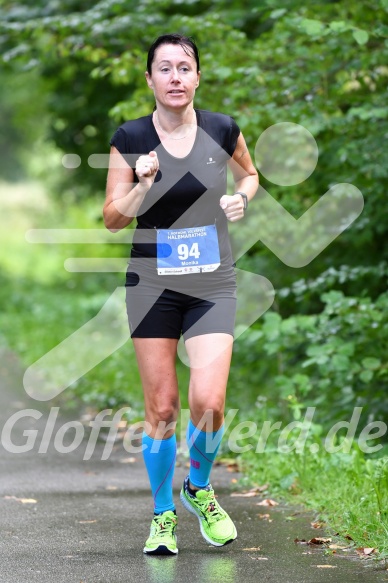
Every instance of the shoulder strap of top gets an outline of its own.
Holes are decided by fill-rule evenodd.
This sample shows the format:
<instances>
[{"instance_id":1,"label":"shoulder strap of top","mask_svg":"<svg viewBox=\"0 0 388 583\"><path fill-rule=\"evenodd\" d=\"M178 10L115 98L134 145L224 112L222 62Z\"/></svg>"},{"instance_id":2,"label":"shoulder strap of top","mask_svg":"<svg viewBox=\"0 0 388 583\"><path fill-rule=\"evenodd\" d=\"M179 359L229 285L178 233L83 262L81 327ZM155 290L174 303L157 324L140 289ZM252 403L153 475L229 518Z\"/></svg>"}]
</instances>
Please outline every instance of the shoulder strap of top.
<instances>
[{"instance_id":1,"label":"shoulder strap of top","mask_svg":"<svg viewBox=\"0 0 388 583\"><path fill-rule=\"evenodd\" d=\"M204 110L197 110L200 127L210 136L231 156L232 156L236 147L237 140L240 133L240 129L232 117L218 112L211 112Z\"/></svg>"},{"instance_id":2,"label":"shoulder strap of top","mask_svg":"<svg viewBox=\"0 0 388 583\"><path fill-rule=\"evenodd\" d=\"M147 153L155 148L160 142L152 123L152 116L148 115L134 120L127 121L119 127L111 139L110 144L116 147L120 153L128 153L139 154Z\"/></svg>"}]
</instances>

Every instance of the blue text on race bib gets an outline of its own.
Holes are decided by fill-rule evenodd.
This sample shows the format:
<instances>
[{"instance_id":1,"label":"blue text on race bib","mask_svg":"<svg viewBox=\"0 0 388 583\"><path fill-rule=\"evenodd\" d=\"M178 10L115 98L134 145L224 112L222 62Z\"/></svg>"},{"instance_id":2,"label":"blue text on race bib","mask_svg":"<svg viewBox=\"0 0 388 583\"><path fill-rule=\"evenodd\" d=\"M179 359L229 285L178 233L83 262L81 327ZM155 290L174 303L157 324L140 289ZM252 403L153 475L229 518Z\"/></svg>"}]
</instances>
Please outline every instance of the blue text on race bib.
<instances>
[{"instance_id":1,"label":"blue text on race bib","mask_svg":"<svg viewBox=\"0 0 388 583\"><path fill-rule=\"evenodd\" d=\"M220 265L220 257L217 231L215 225L196 227L184 229L157 229L157 270L159 275L175 274L176 275L215 271Z\"/></svg>"}]
</instances>

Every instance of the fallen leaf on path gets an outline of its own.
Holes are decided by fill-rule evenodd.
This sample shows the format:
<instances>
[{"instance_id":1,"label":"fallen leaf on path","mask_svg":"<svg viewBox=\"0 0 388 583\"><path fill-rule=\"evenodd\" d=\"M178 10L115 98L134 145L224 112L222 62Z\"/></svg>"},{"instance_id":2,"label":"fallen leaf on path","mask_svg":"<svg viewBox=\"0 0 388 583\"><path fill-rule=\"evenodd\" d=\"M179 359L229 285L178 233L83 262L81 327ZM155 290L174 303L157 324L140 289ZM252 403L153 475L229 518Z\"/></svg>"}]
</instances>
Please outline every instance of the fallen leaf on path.
<instances>
[{"instance_id":1,"label":"fallen leaf on path","mask_svg":"<svg viewBox=\"0 0 388 583\"><path fill-rule=\"evenodd\" d=\"M233 497L252 497L257 496L258 493L255 491L250 491L246 492L234 492L230 494Z\"/></svg>"},{"instance_id":2,"label":"fallen leaf on path","mask_svg":"<svg viewBox=\"0 0 388 583\"><path fill-rule=\"evenodd\" d=\"M298 544L304 544L314 546L323 545L327 545L333 540L330 538L325 538L315 537L309 540L303 539L297 539L299 538L294 539L294 542Z\"/></svg>"},{"instance_id":3,"label":"fallen leaf on path","mask_svg":"<svg viewBox=\"0 0 388 583\"><path fill-rule=\"evenodd\" d=\"M268 489L269 485L268 483L256 487L257 491L262 492Z\"/></svg>"},{"instance_id":4,"label":"fallen leaf on path","mask_svg":"<svg viewBox=\"0 0 388 583\"><path fill-rule=\"evenodd\" d=\"M253 492L249 491L251 492L239 493L241 492L234 492L229 495L232 497L252 497L257 496L257 492Z\"/></svg>"},{"instance_id":5,"label":"fallen leaf on path","mask_svg":"<svg viewBox=\"0 0 388 583\"><path fill-rule=\"evenodd\" d=\"M119 461L124 464L130 463L134 463L138 460L134 457L130 457L128 458L123 458L120 460Z\"/></svg>"},{"instance_id":6,"label":"fallen leaf on path","mask_svg":"<svg viewBox=\"0 0 388 583\"><path fill-rule=\"evenodd\" d=\"M268 484L265 484L265 485L253 488L247 492L234 492L230 495L232 496L239 497L252 497L256 496L268 488Z\"/></svg>"},{"instance_id":7,"label":"fallen leaf on path","mask_svg":"<svg viewBox=\"0 0 388 583\"><path fill-rule=\"evenodd\" d=\"M33 504L37 503L37 500L30 498L19 498L15 496L4 496L4 499L9 500L13 500L18 501L24 504Z\"/></svg>"},{"instance_id":8,"label":"fallen leaf on path","mask_svg":"<svg viewBox=\"0 0 388 583\"><path fill-rule=\"evenodd\" d=\"M331 543L332 539L331 538L327 538L315 537L308 541L308 544L313 545L323 545Z\"/></svg>"},{"instance_id":9,"label":"fallen leaf on path","mask_svg":"<svg viewBox=\"0 0 388 583\"><path fill-rule=\"evenodd\" d=\"M275 501L271 499L264 499L264 500L258 503L256 503L256 505L263 506L275 506L279 504Z\"/></svg>"},{"instance_id":10,"label":"fallen leaf on path","mask_svg":"<svg viewBox=\"0 0 388 583\"><path fill-rule=\"evenodd\" d=\"M221 458L217 458L217 459L214 463L215 466L221 466L225 467L228 472L239 472L240 470L239 464L237 460L235 458L223 457Z\"/></svg>"},{"instance_id":11,"label":"fallen leaf on path","mask_svg":"<svg viewBox=\"0 0 388 583\"><path fill-rule=\"evenodd\" d=\"M96 519L92 520L83 520L77 521L81 524L90 524L98 522L98 520Z\"/></svg>"},{"instance_id":12,"label":"fallen leaf on path","mask_svg":"<svg viewBox=\"0 0 388 583\"><path fill-rule=\"evenodd\" d=\"M117 490L118 488L117 486L109 485L107 486L106 486L105 490L112 491Z\"/></svg>"},{"instance_id":13,"label":"fallen leaf on path","mask_svg":"<svg viewBox=\"0 0 388 583\"><path fill-rule=\"evenodd\" d=\"M355 549L356 551L359 555L368 556L376 552L378 552L376 548L361 547Z\"/></svg>"},{"instance_id":14,"label":"fallen leaf on path","mask_svg":"<svg viewBox=\"0 0 388 583\"><path fill-rule=\"evenodd\" d=\"M325 523L320 521L315 521L317 522L312 522L311 525L313 528L318 529L323 528L325 525Z\"/></svg>"},{"instance_id":15,"label":"fallen leaf on path","mask_svg":"<svg viewBox=\"0 0 388 583\"><path fill-rule=\"evenodd\" d=\"M337 568L337 566L331 565L316 565L317 568Z\"/></svg>"},{"instance_id":16,"label":"fallen leaf on path","mask_svg":"<svg viewBox=\"0 0 388 583\"><path fill-rule=\"evenodd\" d=\"M329 547L331 549L337 550L341 550L349 548L349 547L341 545L335 544L330 544Z\"/></svg>"},{"instance_id":17,"label":"fallen leaf on path","mask_svg":"<svg viewBox=\"0 0 388 583\"><path fill-rule=\"evenodd\" d=\"M257 516L261 519L264 520L268 520L270 518L270 514L263 514L259 513Z\"/></svg>"},{"instance_id":18,"label":"fallen leaf on path","mask_svg":"<svg viewBox=\"0 0 388 583\"><path fill-rule=\"evenodd\" d=\"M243 551L260 551L261 549L261 547L255 547L251 548L244 548Z\"/></svg>"}]
</instances>

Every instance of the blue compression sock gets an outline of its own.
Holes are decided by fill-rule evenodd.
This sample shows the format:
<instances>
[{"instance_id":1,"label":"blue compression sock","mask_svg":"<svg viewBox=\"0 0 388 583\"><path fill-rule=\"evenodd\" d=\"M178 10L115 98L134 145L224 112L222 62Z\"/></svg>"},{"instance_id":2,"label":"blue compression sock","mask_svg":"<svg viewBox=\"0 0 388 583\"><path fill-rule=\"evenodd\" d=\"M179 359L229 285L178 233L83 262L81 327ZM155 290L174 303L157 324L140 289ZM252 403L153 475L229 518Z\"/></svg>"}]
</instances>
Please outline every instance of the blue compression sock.
<instances>
[{"instance_id":1,"label":"blue compression sock","mask_svg":"<svg viewBox=\"0 0 388 583\"><path fill-rule=\"evenodd\" d=\"M152 438L143 432L142 436L143 452L143 456L150 482L154 503L154 513L161 513L170 510L175 510L175 506L173 501L172 484L174 472L176 455L176 438L175 434L168 438L163 440L157 440Z\"/></svg>"},{"instance_id":2,"label":"blue compression sock","mask_svg":"<svg viewBox=\"0 0 388 583\"><path fill-rule=\"evenodd\" d=\"M210 473L219 448L220 443L224 432L224 424L216 432L207 432L199 430L190 419L187 429L186 437L190 455L190 464L189 479L192 484L199 488L205 488L209 483Z\"/></svg>"}]
</instances>

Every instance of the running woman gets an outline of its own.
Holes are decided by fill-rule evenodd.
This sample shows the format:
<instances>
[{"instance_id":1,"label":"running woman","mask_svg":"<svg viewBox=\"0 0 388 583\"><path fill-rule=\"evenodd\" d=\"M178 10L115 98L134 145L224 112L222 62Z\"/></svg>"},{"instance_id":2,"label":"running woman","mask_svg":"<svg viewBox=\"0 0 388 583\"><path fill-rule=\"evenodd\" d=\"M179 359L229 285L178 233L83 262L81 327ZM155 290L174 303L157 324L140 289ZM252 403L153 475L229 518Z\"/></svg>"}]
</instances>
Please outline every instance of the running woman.
<instances>
[{"instance_id":1,"label":"running woman","mask_svg":"<svg viewBox=\"0 0 388 583\"><path fill-rule=\"evenodd\" d=\"M190 469L179 496L185 509L198 517L202 537L213 546L225 546L238 536L233 521L217 501L210 480L210 474L224 431L224 412L227 383L231 361L236 305L236 280L227 224L242 219L258 187L258 176L249 154L243 135L233 118L227 115L194 108L194 98L201 76L198 49L191 38L176 34L159 36L149 49L145 77L149 88L153 91L156 104L153 113L122 124L112 137L106 199L103 212L105 225L111 232L126 228L136 217L137 222L126 279L127 314L144 393L145 423L142 439L144 459L153 496L154 512L149 536L142 551L147 554L177 554L177 516L172 487L176 455L175 427L180 405L176 366L178 341L182 335L190 364L190 380L188 390L190 414L187 436L190 458ZM229 166L235 183L233 191L227 195L227 170Z\"/></svg>"}]
</instances>

